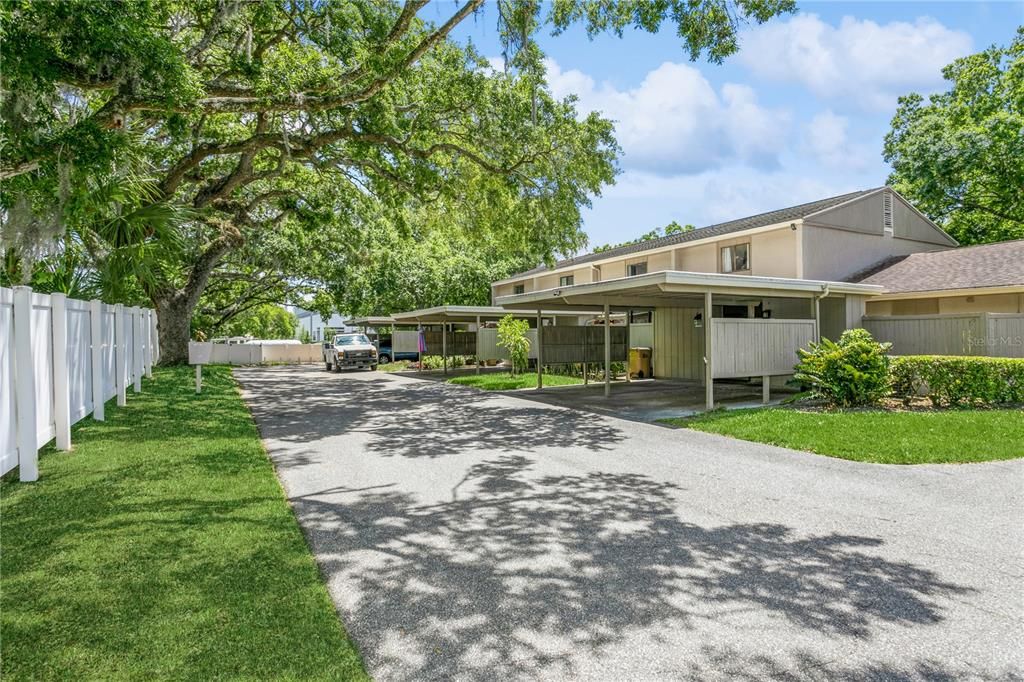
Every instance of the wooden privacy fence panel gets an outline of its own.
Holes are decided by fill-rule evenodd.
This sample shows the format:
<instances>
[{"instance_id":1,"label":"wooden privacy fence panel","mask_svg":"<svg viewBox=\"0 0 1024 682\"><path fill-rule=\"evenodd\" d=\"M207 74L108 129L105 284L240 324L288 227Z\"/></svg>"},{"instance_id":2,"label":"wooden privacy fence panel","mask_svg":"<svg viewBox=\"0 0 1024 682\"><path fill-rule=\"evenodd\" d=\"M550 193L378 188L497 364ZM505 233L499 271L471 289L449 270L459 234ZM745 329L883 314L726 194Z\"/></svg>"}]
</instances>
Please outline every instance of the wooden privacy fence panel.
<instances>
[{"instance_id":1,"label":"wooden privacy fence panel","mask_svg":"<svg viewBox=\"0 0 1024 682\"><path fill-rule=\"evenodd\" d=\"M476 332L457 330L448 332L446 345L442 345L442 332L438 330L426 330L424 336L428 355L442 355L442 348L445 348L448 356L461 355L475 356L477 351L476 345L477 339ZM412 352L419 350L414 342Z\"/></svg>"},{"instance_id":2,"label":"wooden privacy fence panel","mask_svg":"<svg viewBox=\"0 0 1024 682\"><path fill-rule=\"evenodd\" d=\"M603 363L605 358L604 343L605 328L601 326L544 326L543 330L542 345L542 364ZM614 326L610 328L611 352L612 362L621 362L626 360L628 342L626 326Z\"/></svg>"},{"instance_id":3,"label":"wooden privacy fence panel","mask_svg":"<svg viewBox=\"0 0 1024 682\"><path fill-rule=\"evenodd\" d=\"M863 326L878 340L892 343L892 354L897 355L933 354L938 355L975 355L1001 357L1024 357L1024 314L1007 314L979 313L972 314L921 315L890 317L865 316L862 321Z\"/></svg>"},{"instance_id":4,"label":"wooden privacy fence panel","mask_svg":"<svg viewBox=\"0 0 1024 682\"><path fill-rule=\"evenodd\" d=\"M33 292L28 287L0 288L0 476L18 466L21 480L35 480L38 475L37 463L38 449L55 438L58 449L70 449L70 426L91 413L96 420L104 420L104 402L116 396L120 405L125 403L126 385L133 384L136 392L141 391L141 378L160 357L156 334L156 316L154 310L70 299L62 294L45 295Z\"/></svg>"},{"instance_id":5,"label":"wooden privacy fence panel","mask_svg":"<svg viewBox=\"0 0 1024 682\"><path fill-rule=\"evenodd\" d=\"M506 349L498 346L497 328L482 328L477 333L478 347L477 356L479 361L500 360L507 359L508 354ZM526 336L530 344L530 348L528 354L529 359L536 359L536 329L531 329L527 331Z\"/></svg>"},{"instance_id":6,"label":"wooden privacy fence panel","mask_svg":"<svg viewBox=\"0 0 1024 682\"><path fill-rule=\"evenodd\" d=\"M323 361L322 344L217 344L209 342L189 342L189 364L211 364L254 365L272 363L300 364L317 363Z\"/></svg>"},{"instance_id":7,"label":"wooden privacy fence panel","mask_svg":"<svg viewBox=\"0 0 1024 682\"><path fill-rule=\"evenodd\" d=\"M806 346L816 338L815 320L783 319L742 319L712 318L712 378L733 378L786 375L792 374L798 359L797 350Z\"/></svg>"},{"instance_id":8,"label":"wooden privacy fence panel","mask_svg":"<svg viewBox=\"0 0 1024 682\"><path fill-rule=\"evenodd\" d=\"M415 330L395 330L392 335L392 351L395 353L414 353L418 352L418 338L419 332Z\"/></svg>"},{"instance_id":9,"label":"wooden privacy fence panel","mask_svg":"<svg viewBox=\"0 0 1024 682\"><path fill-rule=\"evenodd\" d=\"M654 327L653 323L634 323L629 326L629 345L631 348L636 347L645 347L654 349Z\"/></svg>"}]
</instances>

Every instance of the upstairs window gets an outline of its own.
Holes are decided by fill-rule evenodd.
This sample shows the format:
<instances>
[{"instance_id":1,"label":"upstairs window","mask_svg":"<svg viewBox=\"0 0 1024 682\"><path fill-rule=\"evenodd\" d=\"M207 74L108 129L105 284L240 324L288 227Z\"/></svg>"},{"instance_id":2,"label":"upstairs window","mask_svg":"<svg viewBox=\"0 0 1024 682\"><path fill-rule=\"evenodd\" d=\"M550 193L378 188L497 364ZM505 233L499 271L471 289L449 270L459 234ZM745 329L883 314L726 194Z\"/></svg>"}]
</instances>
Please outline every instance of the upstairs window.
<instances>
[{"instance_id":1,"label":"upstairs window","mask_svg":"<svg viewBox=\"0 0 1024 682\"><path fill-rule=\"evenodd\" d=\"M630 277L647 274L648 271L647 266L647 261L637 263L629 264L627 267L627 272Z\"/></svg>"},{"instance_id":2,"label":"upstairs window","mask_svg":"<svg viewBox=\"0 0 1024 682\"><path fill-rule=\"evenodd\" d=\"M725 273L749 271L749 243L745 243L723 247L721 248L721 271Z\"/></svg>"},{"instance_id":3,"label":"upstairs window","mask_svg":"<svg viewBox=\"0 0 1024 682\"><path fill-rule=\"evenodd\" d=\"M559 286L564 287L573 286L574 282L574 275L570 275L566 276L561 276L559 279Z\"/></svg>"},{"instance_id":4,"label":"upstairs window","mask_svg":"<svg viewBox=\"0 0 1024 682\"><path fill-rule=\"evenodd\" d=\"M514 284L513 295L525 294L525 284Z\"/></svg>"}]
</instances>

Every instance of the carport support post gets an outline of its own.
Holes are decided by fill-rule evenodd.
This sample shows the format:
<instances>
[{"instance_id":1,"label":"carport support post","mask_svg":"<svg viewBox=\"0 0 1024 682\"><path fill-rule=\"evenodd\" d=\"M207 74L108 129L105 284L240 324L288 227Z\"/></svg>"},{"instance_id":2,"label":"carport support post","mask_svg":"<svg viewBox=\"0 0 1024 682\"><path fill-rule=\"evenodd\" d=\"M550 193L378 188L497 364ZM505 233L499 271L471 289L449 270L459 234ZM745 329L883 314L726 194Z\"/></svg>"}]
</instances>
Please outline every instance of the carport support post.
<instances>
[{"instance_id":1,"label":"carport support post","mask_svg":"<svg viewBox=\"0 0 1024 682\"><path fill-rule=\"evenodd\" d=\"M543 388L542 367L542 359L543 347L542 342L543 326L541 310L538 308L537 315L537 356L536 360L537 378L537 389Z\"/></svg>"},{"instance_id":2,"label":"carport support post","mask_svg":"<svg viewBox=\"0 0 1024 682\"><path fill-rule=\"evenodd\" d=\"M447 345L446 347L448 323L446 322L442 322L442 346L443 368L443 372L446 376L448 372L447 351Z\"/></svg>"},{"instance_id":3,"label":"carport support post","mask_svg":"<svg viewBox=\"0 0 1024 682\"><path fill-rule=\"evenodd\" d=\"M706 409L710 411L714 408L712 360L712 293L709 291L704 293L704 307L703 316L704 338L705 380L706 400Z\"/></svg>"},{"instance_id":4,"label":"carport support post","mask_svg":"<svg viewBox=\"0 0 1024 682\"><path fill-rule=\"evenodd\" d=\"M604 322L604 397L610 397L610 389L611 373L610 369L611 359L611 351L610 312L610 307L608 303L605 303L603 308Z\"/></svg>"},{"instance_id":5,"label":"carport support post","mask_svg":"<svg viewBox=\"0 0 1024 682\"><path fill-rule=\"evenodd\" d=\"M626 315L626 349L627 353L626 364L626 381L628 384L631 380L631 370L630 366L631 346L630 334L631 330L631 310L627 310Z\"/></svg>"},{"instance_id":6,"label":"carport support post","mask_svg":"<svg viewBox=\"0 0 1024 682\"><path fill-rule=\"evenodd\" d=\"M762 401L765 405L770 402L770 376L766 375L762 377Z\"/></svg>"},{"instance_id":7,"label":"carport support post","mask_svg":"<svg viewBox=\"0 0 1024 682\"><path fill-rule=\"evenodd\" d=\"M480 351L481 327L481 319L478 314L476 317L476 334L475 338L476 344L475 371L476 375L480 373L480 366L481 362Z\"/></svg>"}]
</instances>

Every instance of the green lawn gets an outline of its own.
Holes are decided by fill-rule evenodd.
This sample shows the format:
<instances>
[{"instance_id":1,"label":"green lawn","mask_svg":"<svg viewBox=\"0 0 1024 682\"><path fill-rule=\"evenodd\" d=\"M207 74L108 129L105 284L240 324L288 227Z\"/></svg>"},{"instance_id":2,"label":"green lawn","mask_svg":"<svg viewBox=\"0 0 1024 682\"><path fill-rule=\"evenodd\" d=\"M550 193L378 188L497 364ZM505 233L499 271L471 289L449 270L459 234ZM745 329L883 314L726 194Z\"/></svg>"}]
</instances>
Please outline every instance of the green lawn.
<instances>
[{"instance_id":1,"label":"green lawn","mask_svg":"<svg viewBox=\"0 0 1024 682\"><path fill-rule=\"evenodd\" d=\"M0 613L3 652L0 676L4 679L367 679L358 652L345 633L227 367L207 367L202 394L195 396L190 368L157 369L141 395L129 394L127 408L108 403L106 423L85 419L72 432L73 452L41 452L39 482L21 485L14 472L0 483L0 531L2 538Z\"/></svg>"},{"instance_id":2,"label":"green lawn","mask_svg":"<svg viewBox=\"0 0 1024 682\"><path fill-rule=\"evenodd\" d=\"M460 376L450 379L448 383L471 386L484 390L510 390L537 387L537 377L536 372L528 372L512 376L509 372L491 373L486 373ZM544 374L544 386L557 386L583 384L582 378L562 375Z\"/></svg>"},{"instance_id":3,"label":"green lawn","mask_svg":"<svg viewBox=\"0 0 1024 682\"><path fill-rule=\"evenodd\" d=\"M1024 457L1024 411L1015 409L911 411L900 412L868 411L815 412L792 409L762 408L714 412L689 418L663 420L674 425L846 459L868 462L902 464L976 462Z\"/></svg>"}]
</instances>

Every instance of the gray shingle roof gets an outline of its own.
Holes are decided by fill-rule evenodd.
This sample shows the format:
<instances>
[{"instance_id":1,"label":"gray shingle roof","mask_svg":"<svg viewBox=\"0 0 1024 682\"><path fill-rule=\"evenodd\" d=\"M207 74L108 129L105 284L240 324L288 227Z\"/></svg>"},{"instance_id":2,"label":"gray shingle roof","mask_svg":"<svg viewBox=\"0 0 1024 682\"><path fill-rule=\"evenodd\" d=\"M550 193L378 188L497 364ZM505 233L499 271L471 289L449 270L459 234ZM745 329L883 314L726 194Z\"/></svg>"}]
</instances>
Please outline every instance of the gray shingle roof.
<instances>
[{"instance_id":1,"label":"gray shingle roof","mask_svg":"<svg viewBox=\"0 0 1024 682\"><path fill-rule=\"evenodd\" d=\"M875 191L882 188L872 188L848 193L815 201L703 227L684 233L679 233L660 238L627 245L597 253L591 253L559 261L550 269L544 266L514 275L508 279L537 274L560 268L574 266L607 258L632 254L671 245L753 229L787 221L797 220Z\"/></svg>"},{"instance_id":2,"label":"gray shingle roof","mask_svg":"<svg viewBox=\"0 0 1024 682\"><path fill-rule=\"evenodd\" d=\"M1013 286L1024 286L1024 240L1013 241L957 248L957 249L918 253L888 261L853 280L860 283L884 286L888 293L905 293L909 292Z\"/></svg>"}]
</instances>

